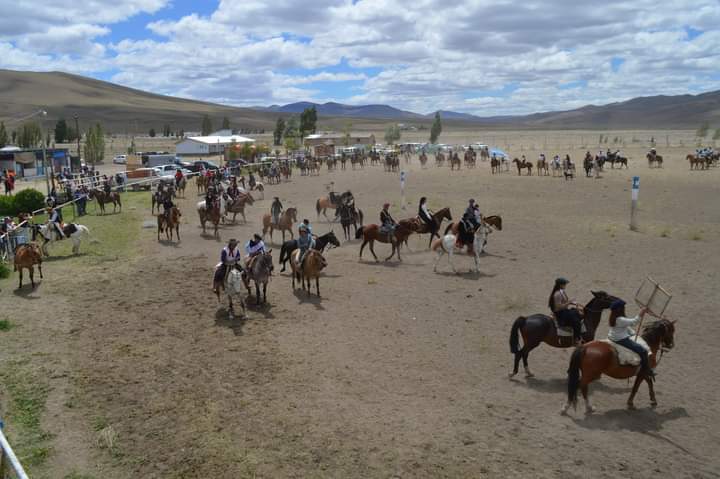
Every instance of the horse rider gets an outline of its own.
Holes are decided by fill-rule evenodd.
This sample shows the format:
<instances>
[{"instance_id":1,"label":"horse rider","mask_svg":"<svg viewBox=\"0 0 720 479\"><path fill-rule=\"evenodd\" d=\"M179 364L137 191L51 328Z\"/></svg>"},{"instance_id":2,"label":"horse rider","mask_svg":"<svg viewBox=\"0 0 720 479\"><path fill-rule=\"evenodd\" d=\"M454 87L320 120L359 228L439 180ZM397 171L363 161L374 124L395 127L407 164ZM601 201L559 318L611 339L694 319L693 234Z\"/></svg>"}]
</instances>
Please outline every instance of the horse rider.
<instances>
[{"instance_id":1,"label":"horse rider","mask_svg":"<svg viewBox=\"0 0 720 479\"><path fill-rule=\"evenodd\" d=\"M256 180L254 175L251 171L249 174L249 176L248 185L250 190L251 190L255 189L256 185Z\"/></svg>"},{"instance_id":2,"label":"horse rider","mask_svg":"<svg viewBox=\"0 0 720 479\"><path fill-rule=\"evenodd\" d=\"M461 249L465 244L470 248L472 248L474 241L474 232L476 228L475 222L475 215L474 210L468 208L461 219L458 225L458 236L456 242L456 246Z\"/></svg>"},{"instance_id":3,"label":"horse rider","mask_svg":"<svg viewBox=\"0 0 720 479\"><path fill-rule=\"evenodd\" d=\"M182 173L181 169L177 169L175 174L174 176L175 180L175 184L178 189L179 187L181 182L184 177L183 173Z\"/></svg>"},{"instance_id":4,"label":"horse rider","mask_svg":"<svg viewBox=\"0 0 720 479\"><path fill-rule=\"evenodd\" d=\"M625 302L618 299L610 305L611 313L609 319L610 328L608 334L608 339L638 354L641 360L641 372L650 377L654 377L655 373L649 363L649 355L647 349L630 337L637 333L631 328L639 323L647 312L646 307L640 310L639 314L632 318L625 317Z\"/></svg>"},{"instance_id":5,"label":"horse rider","mask_svg":"<svg viewBox=\"0 0 720 479\"><path fill-rule=\"evenodd\" d=\"M238 242L236 239L230 239L227 246L224 247L221 252L220 262L214 274L213 283L214 290L217 283L224 282L230 270L230 268L240 266L241 260L241 253L239 248L237 248Z\"/></svg>"},{"instance_id":6,"label":"horse rider","mask_svg":"<svg viewBox=\"0 0 720 479\"><path fill-rule=\"evenodd\" d=\"M62 226L62 218L58 210L54 207L49 207L45 209L48 213L48 224L52 225L56 230L59 236L59 239L64 239L65 237Z\"/></svg>"},{"instance_id":7,"label":"horse rider","mask_svg":"<svg viewBox=\"0 0 720 479\"><path fill-rule=\"evenodd\" d=\"M231 180L231 183L229 187L228 187L226 191L228 195L231 199L235 200L239 195L240 191L238 187L236 178L232 175L230 182Z\"/></svg>"},{"instance_id":8,"label":"horse rider","mask_svg":"<svg viewBox=\"0 0 720 479\"><path fill-rule=\"evenodd\" d=\"M581 341L581 336L582 320L581 311L582 307L572 300L570 300L565 290L566 285L570 282L566 279L561 277L556 279L555 284L548 300L548 306L557 319L558 324L562 327L571 327L573 330L573 336L575 345L579 345Z\"/></svg>"},{"instance_id":9,"label":"horse rider","mask_svg":"<svg viewBox=\"0 0 720 479\"><path fill-rule=\"evenodd\" d=\"M380 213L380 232L386 234L391 244L395 244L395 237L394 233L397 226L397 222L393 219L389 212L390 203L384 203L383 208Z\"/></svg>"},{"instance_id":10,"label":"horse rider","mask_svg":"<svg viewBox=\"0 0 720 479\"><path fill-rule=\"evenodd\" d=\"M300 252L299 255L299 260L298 262L300 270L302 270L304 261L307 251L315 246L315 241L307 226L304 222L299 225L298 232L299 234L297 242L297 245Z\"/></svg>"},{"instance_id":11,"label":"horse rider","mask_svg":"<svg viewBox=\"0 0 720 479\"><path fill-rule=\"evenodd\" d=\"M162 202L162 204L164 211L164 216L165 220L169 225L170 218L170 214L172 210L175 206L172 200L171 195L166 195Z\"/></svg>"},{"instance_id":12,"label":"horse rider","mask_svg":"<svg viewBox=\"0 0 720 479\"><path fill-rule=\"evenodd\" d=\"M106 196L108 196L110 195L112 190L110 182L110 180L106 179L105 180L103 183L103 190Z\"/></svg>"},{"instance_id":13,"label":"horse rider","mask_svg":"<svg viewBox=\"0 0 720 479\"><path fill-rule=\"evenodd\" d=\"M245 265L248 269L250 265L253 258L262 254L266 252L264 243L261 236L255 232L252 239L247 242L245 246L246 257L245 258Z\"/></svg>"},{"instance_id":14,"label":"horse rider","mask_svg":"<svg viewBox=\"0 0 720 479\"><path fill-rule=\"evenodd\" d=\"M308 219L306 218L304 218L302 223L305 227L309 235L314 237L313 235L312 228Z\"/></svg>"},{"instance_id":15,"label":"horse rider","mask_svg":"<svg viewBox=\"0 0 720 479\"><path fill-rule=\"evenodd\" d=\"M215 188L213 185L208 185L206 195L206 210L210 210L213 208L214 204L217 199L217 196Z\"/></svg>"},{"instance_id":16,"label":"horse rider","mask_svg":"<svg viewBox=\"0 0 720 479\"><path fill-rule=\"evenodd\" d=\"M272 222L274 225L278 224L282 212L284 208L278 197L277 196L273 198L273 202L271 205L271 210Z\"/></svg>"},{"instance_id":17,"label":"horse rider","mask_svg":"<svg viewBox=\"0 0 720 479\"><path fill-rule=\"evenodd\" d=\"M473 225L475 230L480 224L481 219L482 221L482 216L480 212L479 207L474 199L470 198L468 202L468 206L465 211L465 214Z\"/></svg>"},{"instance_id":18,"label":"horse rider","mask_svg":"<svg viewBox=\"0 0 720 479\"><path fill-rule=\"evenodd\" d=\"M434 218L432 213L429 209L427 205L427 197L422 197L419 202L418 213L419 218L426 224L431 232L437 231L438 226Z\"/></svg>"}]
</instances>

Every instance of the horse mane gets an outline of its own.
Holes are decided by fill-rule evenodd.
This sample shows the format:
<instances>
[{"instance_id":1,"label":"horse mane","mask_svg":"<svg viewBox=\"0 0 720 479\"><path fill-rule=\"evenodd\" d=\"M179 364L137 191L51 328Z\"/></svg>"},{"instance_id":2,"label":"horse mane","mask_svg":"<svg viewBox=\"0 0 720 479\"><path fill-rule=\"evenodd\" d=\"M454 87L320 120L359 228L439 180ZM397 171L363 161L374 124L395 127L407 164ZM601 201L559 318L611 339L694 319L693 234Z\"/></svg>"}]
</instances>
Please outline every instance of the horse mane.
<instances>
[{"instance_id":1,"label":"horse mane","mask_svg":"<svg viewBox=\"0 0 720 479\"><path fill-rule=\"evenodd\" d=\"M666 334L673 329L672 322L666 319L660 319L644 326L642 336L646 341L649 345L653 342L658 341Z\"/></svg>"}]
</instances>

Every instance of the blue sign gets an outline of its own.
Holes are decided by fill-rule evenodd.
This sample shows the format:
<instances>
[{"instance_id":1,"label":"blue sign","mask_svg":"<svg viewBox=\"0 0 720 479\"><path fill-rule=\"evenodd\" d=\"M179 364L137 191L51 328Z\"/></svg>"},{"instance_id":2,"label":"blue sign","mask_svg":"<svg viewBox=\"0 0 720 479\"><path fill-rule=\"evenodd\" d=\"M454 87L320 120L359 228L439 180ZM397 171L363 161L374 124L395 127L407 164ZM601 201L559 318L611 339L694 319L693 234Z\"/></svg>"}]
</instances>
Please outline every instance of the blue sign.
<instances>
[{"instance_id":1,"label":"blue sign","mask_svg":"<svg viewBox=\"0 0 720 479\"><path fill-rule=\"evenodd\" d=\"M632 179L632 188L633 190L637 190L639 189L639 185L640 177L638 176L634 176Z\"/></svg>"}]
</instances>

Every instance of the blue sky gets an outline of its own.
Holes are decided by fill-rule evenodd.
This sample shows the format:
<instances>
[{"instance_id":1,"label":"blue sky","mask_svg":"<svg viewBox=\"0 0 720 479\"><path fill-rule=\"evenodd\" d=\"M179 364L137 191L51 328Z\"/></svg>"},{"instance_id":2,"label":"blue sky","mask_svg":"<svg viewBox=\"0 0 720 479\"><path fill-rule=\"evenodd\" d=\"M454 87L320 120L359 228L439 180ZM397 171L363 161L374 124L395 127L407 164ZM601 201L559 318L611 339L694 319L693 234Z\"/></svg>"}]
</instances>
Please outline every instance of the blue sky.
<instances>
[{"instance_id":1,"label":"blue sky","mask_svg":"<svg viewBox=\"0 0 720 479\"><path fill-rule=\"evenodd\" d=\"M451 4L437 0L316 0L312 2L243 0L190 1L186 0L95 0L89 5L69 0L26 0L21 3L0 0L0 69L68 71L154 92L242 106L280 104L298 101L335 101L354 104L382 103L422 113L443 109L486 115L529 113L620 101L638 96L693 93L720 89L720 3L715 0L651 0L591 2L525 0L521 5L459 0Z\"/></svg>"}]
</instances>

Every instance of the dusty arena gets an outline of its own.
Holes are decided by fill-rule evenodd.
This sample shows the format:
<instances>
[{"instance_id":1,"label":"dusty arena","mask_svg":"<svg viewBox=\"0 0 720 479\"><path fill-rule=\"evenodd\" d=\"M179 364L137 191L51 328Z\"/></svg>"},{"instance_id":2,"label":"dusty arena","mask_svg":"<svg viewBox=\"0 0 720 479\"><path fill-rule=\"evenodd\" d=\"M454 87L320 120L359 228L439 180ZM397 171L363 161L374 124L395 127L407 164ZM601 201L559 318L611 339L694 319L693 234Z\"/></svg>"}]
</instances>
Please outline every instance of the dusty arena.
<instances>
[{"instance_id":1,"label":"dusty arena","mask_svg":"<svg viewBox=\"0 0 720 479\"><path fill-rule=\"evenodd\" d=\"M181 241L157 241L155 228L140 229L151 217L149 194L122 213L102 219L109 224L122 215L135 215L127 251L106 251L110 233L94 228L99 243L83 244L80 257L72 257L68 246L56 247L43 266L45 277L37 289L14 292L16 276L2 283L6 317L16 326L2 334L2 358L28 377L43 377L46 403L40 422L50 454L38 477L67 478L420 477L572 477L693 478L720 477L718 383L713 358L720 337L718 279L720 268L720 168L690 172L683 147L667 150L664 167L649 169L640 147L630 153L630 169L605 169L600 178L585 178L577 150L578 177L571 179L519 175L514 171L493 176L486 161L474 169L421 168L416 157L400 165L407 173L405 204L401 203L399 175L375 166L302 177L295 170L291 181L267 187L264 198L248 208L248 224L221 225L220 240L200 234L194 181L178 204L182 212ZM651 409L646 385L641 386L634 411L626 408L630 383L604 378L590 386L596 413L585 415L583 406L563 417L570 350L539 346L528 358L535 377L508 377L513 365L508 342L511 324L518 316L546 312L548 295L557 276L570 278L569 294L584 304L597 289L625 299L633 316L635 289L649 275L674 294L667 315L677 321L676 348L665 354L657 370L657 407ZM274 195L310 220L317 235L333 229L343 245L326 252L328 266L320 280L321 299L291 288L291 277L276 264L282 238L276 233L270 242L276 263L265 306L248 303L247 319L231 321L211 291L211 273L223 245L233 236L244 244L261 226ZM377 264L367 249L359 261L360 240L343 241L341 227L316 216L315 203L332 180L336 192L351 190L368 223L375 223L385 200L396 220L416 216L419 197L426 196L433 211L447 206L458 220L470 197L477 200L484 215L502 215L504 228L491 234L477 275L470 256L455 255L456 276L444 260L435 274L427 235L411 236L401 260L382 261L391 248L376 243ZM640 176L638 232L629 231L631 177ZM510 153L535 161L540 150ZM607 335L607 311L597 336Z\"/></svg>"}]
</instances>

